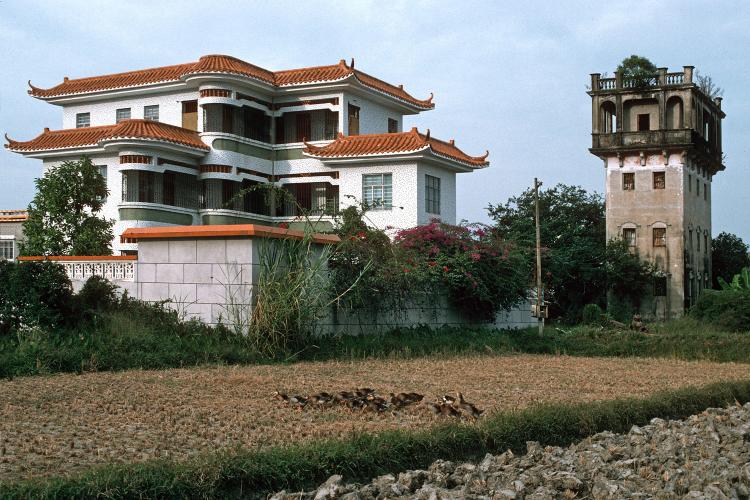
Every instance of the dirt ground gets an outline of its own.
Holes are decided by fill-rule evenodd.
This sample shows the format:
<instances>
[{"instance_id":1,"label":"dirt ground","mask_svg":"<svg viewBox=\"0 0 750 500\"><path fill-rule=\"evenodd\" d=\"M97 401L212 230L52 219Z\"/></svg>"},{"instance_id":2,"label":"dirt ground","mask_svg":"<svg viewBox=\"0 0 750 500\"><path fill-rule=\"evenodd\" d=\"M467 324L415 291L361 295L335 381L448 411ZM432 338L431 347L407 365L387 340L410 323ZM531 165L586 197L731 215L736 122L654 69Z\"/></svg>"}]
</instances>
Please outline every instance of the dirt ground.
<instances>
[{"instance_id":1,"label":"dirt ground","mask_svg":"<svg viewBox=\"0 0 750 500\"><path fill-rule=\"evenodd\" d=\"M460 390L475 405L490 412L524 407L537 402L587 401L647 395L655 391L724 380L750 378L750 364L695 362L660 359L627 359L521 355L504 357L480 356L438 359L305 363L283 366L223 367L32 377L0 382L0 480L77 472L98 463L143 461L156 456L181 460L199 452L238 447L255 448L347 434L354 431L374 431L390 428L421 428L436 421L423 405L397 413L377 415L348 412L342 408L294 410L272 399L273 390L303 395L323 391L332 392L370 386L382 394L401 391L425 393L425 401Z\"/></svg>"}]
</instances>

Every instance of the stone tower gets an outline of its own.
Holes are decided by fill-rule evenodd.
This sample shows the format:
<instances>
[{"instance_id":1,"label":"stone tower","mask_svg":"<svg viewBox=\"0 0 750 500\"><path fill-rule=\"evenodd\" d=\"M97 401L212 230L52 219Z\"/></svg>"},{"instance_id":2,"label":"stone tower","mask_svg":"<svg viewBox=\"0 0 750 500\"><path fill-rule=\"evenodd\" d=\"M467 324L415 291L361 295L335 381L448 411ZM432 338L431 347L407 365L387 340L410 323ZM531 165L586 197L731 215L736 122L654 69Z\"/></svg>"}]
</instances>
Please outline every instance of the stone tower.
<instances>
[{"instance_id":1,"label":"stone tower","mask_svg":"<svg viewBox=\"0 0 750 500\"><path fill-rule=\"evenodd\" d=\"M592 120L592 146L589 151L603 160L606 171L606 239L621 238L639 255L657 266L658 274L653 287L641 303L641 314L652 319L667 319L681 316L711 282L711 209L713 176L725 168L722 161L721 121L725 116L721 109L721 97L710 98L693 81L693 66L684 66L683 71L671 73L665 68L659 68L657 74L640 82L625 79L616 72L614 78L603 78L597 73L591 75Z\"/></svg>"}]
</instances>

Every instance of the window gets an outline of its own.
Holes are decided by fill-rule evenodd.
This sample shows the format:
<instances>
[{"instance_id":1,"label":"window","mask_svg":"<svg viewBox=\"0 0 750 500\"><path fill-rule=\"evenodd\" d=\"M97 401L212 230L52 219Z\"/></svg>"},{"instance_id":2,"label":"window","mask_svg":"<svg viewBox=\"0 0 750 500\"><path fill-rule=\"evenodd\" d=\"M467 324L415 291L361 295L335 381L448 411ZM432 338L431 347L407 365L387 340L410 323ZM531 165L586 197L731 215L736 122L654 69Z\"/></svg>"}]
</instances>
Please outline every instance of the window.
<instances>
[{"instance_id":1,"label":"window","mask_svg":"<svg viewBox=\"0 0 750 500\"><path fill-rule=\"evenodd\" d=\"M697 252L700 252L701 250L700 236L699 231L696 235L696 248Z\"/></svg>"},{"instance_id":2,"label":"window","mask_svg":"<svg viewBox=\"0 0 750 500\"><path fill-rule=\"evenodd\" d=\"M696 196L700 196L700 179L696 178Z\"/></svg>"},{"instance_id":3,"label":"window","mask_svg":"<svg viewBox=\"0 0 750 500\"><path fill-rule=\"evenodd\" d=\"M105 186L107 186L107 166L105 165L99 165L95 167L97 167L100 175L102 176L104 180ZM102 201L106 200L106 195L102 200Z\"/></svg>"},{"instance_id":4,"label":"window","mask_svg":"<svg viewBox=\"0 0 750 500\"><path fill-rule=\"evenodd\" d=\"M307 141L311 140L312 136L312 124L311 117L310 113L298 113L296 116L296 138L295 142L300 142Z\"/></svg>"},{"instance_id":5,"label":"window","mask_svg":"<svg viewBox=\"0 0 750 500\"><path fill-rule=\"evenodd\" d=\"M367 174L363 175L363 201L369 208L377 210L390 210L392 207L392 174Z\"/></svg>"},{"instance_id":6,"label":"window","mask_svg":"<svg viewBox=\"0 0 750 500\"><path fill-rule=\"evenodd\" d=\"M388 118L388 133L396 133L399 131L398 128L398 122L397 120L392 118Z\"/></svg>"},{"instance_id":7,"label":"window","mask_svg":"<svg viewBox=\"0 0 750 500\"><path fill-rule=\"evenodd\" d=\"M638 114L638 131L649 131L650 129L650 114Z\"/></svg>"},{"instance_id":8,"label":"window","mask_svg":"<svg viewBox=\"0 0 750 500\"><path fill-rule=\"evenodd\" d=\"M124 120L127 120L131 118L131 109L129 108L121 108L116 110L116 123L118 123Z\"/></svg>"},{"instance_id":9,"label":"window","mask_svg":"<svg viewBox=\"0 0 750 500\"><path fill-rule=\"evenodd\" d=\"M623 190L635 190L635 180L634 173L623 173Z\"/></svg>"},{"instance_id":10,"label":"window","mask_svg":"<svg viewBox=\"0 0 750 500\"><path fill-rule=\"evenodd\" d=\"M14 240L10 239L4 239L0 241L0 261L5 260L14 260L15 256Z\"/></svg>"},{"instance_id":11,"label":"window","mask_svg":"<svg viewBox=\"0 0 750 500\"><path fill-rule=\"evenodd\" d=\"M688 177L688 184L689 192L692 192L692 175L689 174Z\"/></svg>"},{"instance_id":12,"label":"window","mask_svg":"<svg viewBox=\"0 0 750 500\"><path fill-rule=\"evenodd\" d=\"M653 247L666 247L666 228L653 228Z\"/></svg>"},{"instance_id":13,"label":"window","mask_svg":"<svg viewBox=\"0 0 750 500\"><path fill-rule=\"evenodd\" d=\"M441 179L438 177L427 175L425 176L426 182L425 197L426 211L427 213L436 214L440 214L440 183Z\"/></svg>"},{"instance_id":14,"label":"window","mask_svg":"<svg viewBox=\"0 0 750 500\"><path fill-rule=\"evenodd\" d=\"M84 113L77 113L76 116L76 128L81 128L90 127L90 114L91 113L88 112Z\"/></svg>"},{"instance_id":15,"label":"window","mask_svg":"<svg viewBox=\"0 0 750 500\"><path fill-rule=\"evenodd\" d=\"M653 175L653 189L665 189L665 172L654 172Z\"/></svg>"},{"instance_id":16,"label":"window","mask_svg":"<svg viewBox=\"0 0 750 500\"><path fill-rule=\"evenodd\" d=\"M653 295L656 297L665 297L667 294L667 280L665 275L660 277L656 277L654 281L654 291Z\"/></svg>"},{"instance_id":17,"label":"window","mask_svg":"<svg viewBox=\"0 0 750 500\"><path fill-rule=\"evenodd\" d=\"M175 204L175 173L170 171L164 171L162 178L162 203L167 205L174 206Z\"/></svg>"},{"instance_id":18,"label":"window","mask_svg":"<svg viewBox=\"0 0 750 500\"><path fill-rule=\"evenodd\" d=\"M707 195L708 187L706 183L704 183L704 187L703 191L704 201L707 201Z\"/></svg>"},{"instance_id":19,"label":"window","mask_svg":"<svg viewBox=\"0 0 750 500\"><path fill-rule=\"evenodd\" d=\"M360 108L351 104L348 104L348 135L359 135L360 131L359 123L360 113Z\"/></svg>"},{"instance_id":20,"label":"window","mask_svg":"<svg viewBox=\"0 0 750 500\"><path fill-rule=\"evenodd\" d=\"M146 120L159 121L159 105L149 105L144 107L144 119Z\"/></svg>"},{"instance_id":21,"label":"window","mask_svg":"<svg viewBox=\"0 0 750 500\"><path fill-rule=\"evenodd\" d=\"M707 235L704 235L704 248L707 253L709 253L709 247L708 242Z\"/></svg>"},{"instance_id":22,"label":"window","mask_svg":"<svg viewBox=\"0 0 750 500\"><path fill-rule=\"evenodd\" d=\"M182 127L190 130L197 131L198 120L197 105L197 100L193 100L189 101L182 101Z\"/></svg>"},{"instance_id":23,"label":"window","mask_svg":"<svg viewBox=\"0 0 750 500\"><path fill-rule=\"evenodd\" d=\"M626 243L628 247L636 247L636 228L623 228L622 235L623 239Z\"/></svg>"}]
</instances>

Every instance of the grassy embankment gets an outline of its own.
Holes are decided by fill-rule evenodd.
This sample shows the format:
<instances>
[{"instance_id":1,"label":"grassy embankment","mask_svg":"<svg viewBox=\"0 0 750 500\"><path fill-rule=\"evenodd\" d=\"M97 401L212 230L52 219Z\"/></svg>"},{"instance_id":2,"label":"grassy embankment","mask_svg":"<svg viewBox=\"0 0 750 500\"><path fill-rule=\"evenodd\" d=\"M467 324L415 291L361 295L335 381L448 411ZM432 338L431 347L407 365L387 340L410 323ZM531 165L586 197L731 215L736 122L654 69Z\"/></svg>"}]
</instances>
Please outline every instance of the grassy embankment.
<instances>
[{"instance_id":1,"label":"grassy embankment","mask_svg":"<svg viewBox=\"0 0 750 500\"><path fill-rule=\"evenodd\" d=\"M400 330L385 335L333 337L316 339L296 353L283 353L272 359L261 357L236 336L195 323L182 323L171 317L160 317L156 314L141 315L126 311L105 314L81 328L55 332L32 331L0 339L0 378L61 372L81 372L135 369L157 369L215 364L241 364L287 362L298 360L357 359L370 357L407 358L434 355L445 355L529 353L592 356L673 357L690 360L750 362L750 334L729 332L688 318L652 326L649 334L591 326L569 327L550 326L541 338L534 329L516 331L446 328L435 331L424 329Z\"/></svg>"}]
</instances>

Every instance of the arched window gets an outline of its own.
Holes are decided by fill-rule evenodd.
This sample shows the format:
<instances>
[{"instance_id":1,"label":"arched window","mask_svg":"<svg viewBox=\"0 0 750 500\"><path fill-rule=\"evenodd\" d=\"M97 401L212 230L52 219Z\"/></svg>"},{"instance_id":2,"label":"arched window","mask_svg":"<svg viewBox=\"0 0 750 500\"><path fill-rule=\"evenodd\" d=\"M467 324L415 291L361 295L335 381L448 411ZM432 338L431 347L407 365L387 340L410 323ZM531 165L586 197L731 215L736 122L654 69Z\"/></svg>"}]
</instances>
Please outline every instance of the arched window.
<instances>
[{"instance_id":1,"label":"arched window","mask_svg":"<svg viewBox=\"0 0 750 500\"><path fill-rule=\"evenodd\" d=\"M614 103L610 101L602 103L600 113L601 133L614 133L617 129L617 125L616 108Z\"/></svg>"},{"instance_id":2,"label":"arched window","mask_svg":"<svg viewBox=\"0 0 750 500\"><path fill-rule=\"evenodd\" d=\"M673 96L668 99L667 104L667 129L680 129L684 127L683 112L683 102L681 98L677 96Z\"/></svg>"}]
</instances>

